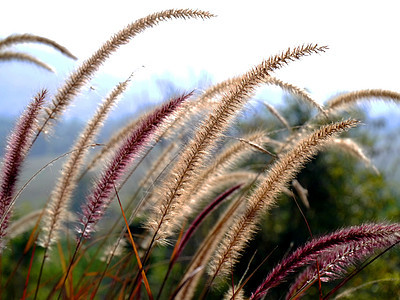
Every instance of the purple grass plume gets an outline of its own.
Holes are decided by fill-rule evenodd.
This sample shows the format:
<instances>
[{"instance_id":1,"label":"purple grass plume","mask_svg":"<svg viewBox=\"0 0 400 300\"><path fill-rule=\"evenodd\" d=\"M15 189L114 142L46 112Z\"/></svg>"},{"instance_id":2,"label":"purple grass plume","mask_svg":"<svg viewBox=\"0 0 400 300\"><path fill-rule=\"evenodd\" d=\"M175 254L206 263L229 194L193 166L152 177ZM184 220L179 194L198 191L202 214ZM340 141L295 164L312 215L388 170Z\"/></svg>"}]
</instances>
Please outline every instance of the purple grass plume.
<instances>
[{"instance_id":1,"label":"purple grass plume","mask_svg":"<svg viewBox=\"0 0 400 300\"><path fill-rule=\"evenodd\" d=\"M114 155L103 171L102 175L94 184L92 191L86 198L86 202L82 207L82 215L80 221L80 228L77 229L78 233L85 239L90 237L90 235L98 221L102 218L111 201L115 185L117 185L127 168L140 153L145 148L152 142L159 131L174 115L181 106L183 102L191 96L192 92L191 93L175 98L164 104L143 118L138 124L135 130L131 132Z\"/></svg>"},{"instance_id":2,"label":"purple grass plume","mask_svg":"<svg viewBox=\"0 0 400 300\"><path fill-rule=\"evenodd\" d=\"M17 181L22 167L23 162L32 144L32 141L35 135L37 127L38 116L43 106L47 92L46 90L41 90L34 98L25 110L16 124L10 136L9 136L3 161L0 182L0 216L1 220L0 231L0 253L4 246L4 239L7 234L8 223L12 212L12 208L15 201L14 199L16 192Z\"/></svg>"},{"instance_id":3,"label":"purple grass plume","mask_svg":"<svg viewBox=\"0 0 400 300\"><path fill-rule=\"evenodd\" d=\"M302 247L299 248L286 258L274 268L263 282L252 295L249 299L259 299L265 296L271 288L280 284L288 275L292 273L298 268L309 265L313 267L318 259L319 266L322 272L322 280L330 278L335 279L340 274L342 274L345 268L355 262L373 254L376 250L385 248L399 241L400 241L400 224L367 224L346 228L335 232L312 240ZM351 254L347 257L339 256L349 252L351 249ZM310 274L312 273L310 268Z\"/></svg>"},{"instance_id":4,"label":"purple grass plume","mask_svg":"<svg viewBox=\"0 0 400 300\"><path fill-rule=\"evenodd\" d=\"M368 242L360 241L351 242L347 244L338 246L325 252L318 256L318 270L316 263L310 265L298 275L295 281L291 286L286 296L286 299L290 299L295 296L298 299L303 290L314 283L319 278L323 282L328 282L345 277L351 267L355 267L377 252L389 247L395 243L399 242L400 238L388 237L386 238L379 238Z\"/></svg>"}]
</instances>

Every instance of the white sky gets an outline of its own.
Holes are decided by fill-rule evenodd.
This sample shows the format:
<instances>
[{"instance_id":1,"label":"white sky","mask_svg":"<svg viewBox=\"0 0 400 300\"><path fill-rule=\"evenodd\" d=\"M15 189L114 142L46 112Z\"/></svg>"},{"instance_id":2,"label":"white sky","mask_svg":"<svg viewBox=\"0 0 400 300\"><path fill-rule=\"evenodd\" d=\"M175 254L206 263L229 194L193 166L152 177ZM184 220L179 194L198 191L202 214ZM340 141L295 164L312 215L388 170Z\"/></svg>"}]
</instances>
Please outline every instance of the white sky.
<instances>
[{"instance_id":1,"label":"white sky","mask_svg":"<svg viewBox=\"0 0 400 300\"><path fill-rule=\"evenodd\" d=\"M314 97L322 102L329 96L340 91L367 88L381 88L399 91L400 51L398 1L225 1L212 0L192 1L141 1L129 0L88 1L80 0L58 1L39 0L31 1L7 1L1 5L0 38L13 33L29 32L51 38L64 45L82 60L86 58L114 33L128 24L155 11L171 8L190 8L207 10L219 16L211 20L166 21L132 39L129 45L123 46L100 71L125 79L132 71L136 71L136 76L142 79L167 72L184 81L205 71L209 72L216 82L242 73L269 56L291 47L306 43L316 43L329 46L330 50L324 54L304 58L299 62L294 62L275 73L279 78L309 89Z\"/></svg>"}]
</instances>

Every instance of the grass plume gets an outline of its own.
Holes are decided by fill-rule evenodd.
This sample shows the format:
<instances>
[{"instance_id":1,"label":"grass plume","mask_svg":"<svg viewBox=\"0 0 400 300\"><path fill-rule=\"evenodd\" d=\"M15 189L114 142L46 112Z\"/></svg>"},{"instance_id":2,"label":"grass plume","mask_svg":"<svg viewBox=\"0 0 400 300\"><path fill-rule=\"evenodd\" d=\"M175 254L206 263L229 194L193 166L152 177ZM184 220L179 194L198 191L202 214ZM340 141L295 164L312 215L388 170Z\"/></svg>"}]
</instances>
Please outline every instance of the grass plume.
<instances>
[{"instance_id":1,"label":"grass plume","mask_svg":"<svg viewBox=\"0 0 400 300\"><path fill-rule=\"evenodd\" d=\"M150 218L147 223L147 227L154 232L154 241L163 243L176 229L182 220L182 216L179 211L183 204L180 200L180 196L184 190L189 188L189 182L196 180L192 177L196 175L195 169L202 165L217 141L228 127L254 91L257 86L263 83L266 77L273 71L294 60L310 54L325 51L327 47L309 44L285 51L278 55L273 56L252 69L241 77L240 82L226 93L212 113L195 134L192 140L181 155L181 159L177 162L171 173L174 179L167 182L160 189L158 193L162 199L160 207L155 208L154 217ZM185 215L191 213L186 211Z\"/></svg>"},{"instance_id":2,"label":"grass plume","mask_svg":"<svg viewBox=\"0 0 400 300\"><path fill-rule=\"evenodd\" d=\"M72 59L76 60L77 58L65 47L52 40L45 37L24 33L26 34L14 34L7 37L1 40L0 41L0 49L12 45L24 43L38 43L49 46L55 49L66 56Z\"/></svg>"},{"instance_id":3,"label":"grass plume","mask_svg":"<svg viewBox=\"0 0 400 300\"><path fill-rule=\"evenodd\" d=\"M374 166L370 159L366 156L363 150L360 145L359 145L352 139L347 138L345 139L341 139L337 138L339 139L334 139L332 142L332 147L337 147L350 154L357 158L361 161L368 167L370 167L376 174L380 174L379 173L378 169Z\"/></svg>"},{"instance_id":4,"label":"grass plume","mask_svg":"<svg viewBox=\"0 0 400 300\"><path fill-rule=\"evenodd\" d=\"M400 225L396 223L364 223L381 218L393 218L394 188L385 181L385 176L376 176L364 168L359 168L354 157L368 165L373 165L353 139L336 137L360 123L340 109L366 99L400 100L399 93L382 90L363 90L344 94L322 106L305 90L272 76L276 70L304 56L324 52L328 47L310 44L288 49L263 61L240 76L235 76L207 88L175 97L131 120L120 130L111 127L114 134L105 146L97 141L98 134L110 111L127 88L130 78L113 89L66 152L46 160L44 166L33 171L33 175L24 182L23 163L31 147L36 154L42 140L32 148L41 131L47 131L95 75L103 63L120 47L145 30L167 20L178 19L207 19L214 16L209 12L187 9L172 9L149 15L130 24L114 35L67 78L43 112L46 91L40 92L19 119L7 142L0 178L0 259L0 294L5 298L62 299L138 299L143 297L178 299L259 299L265 296L299 298L317 281L320 299L327 299L352 278L400 242ZM25 196L35 201L36 195L26 192L49 165L54 169L60 167L53 162L66 159L58 171L59 176L44 207L29 214L19 213L11 218L16 200ZM22 34L0 39L0 60L6 61L9 52L15 60L22 53L9 51L9 47L23 43L37 43L49 46L71 58L75 58L69 51L52 40L29 34ZM272 115L265 112L261 102L253 97L261 85L276 85L299 101L277 110L266 104ZM300 171L317 153L328 147L338 147L355 157L340 156L343 162L334 162L335 155L329 152L315 160L299 175ZM258 249L245 249L262 225L275 232L254 242ZM313 233L330 231L347 223L352 224L365 224L352 226L314 239ZM324 283L344 277L339 284L325 294ZM310 236L311 241L297 248L286 250L290 242L296 243ZM280 284L299 272L289 291ZM359 128L357 140L370 142L368 133ZM267 270L265 281L257 282L263 268L268 264L275 267ZM88 164L89 148L103 146ZM315 115L302 106L304 102L319 111ZM353 188L357 201L347 201ZM273 206L271 218L260 221ZM304 212L296 200L298 195L306 208ZM264 238L274 242L271 248L265 246ZM245 108L250 101L254 110L245 112ZM274 115L283 125L276 129ZM76 234L71 234L71 223L76 225ZM379 211L372 210L372 205L381 205ZM6 241L11 251L3 251ZM111 207L116 198L119 208ZM396 274L400 274L399 266L394 266ZM22 209L32 203L21 203ZM331 191L343 185L340 191ZM97 227L101 220L103 229Z\"/></svg>"},{"instance_id":5,"label":"grass plume","mask_svg":"<svg viewBox=\"0 0 400 300\"><path fill-rule=\"evenodd\" d=\"M36 129L38 116L43 106L47 92L48 91L42 89L28 106L20 118L8 140L6 151L3 162L0 181L0 216L1 220L0 231L0 252L4 246L4 239L7 233L7 229L14 202L13 199L16 193L16 187L19 174L20 174L23 162L27 154Z\"/></svg>"},{"instance_id":6,"label":"grass plume","mask_svg":"<svg viewBox=\"0 0 400 300\"><path fill-rule=\"evenodd\" d=\"M257 224L260 219L261 215L273 205L277 196L288 183L299 171L303 165L321 149L326 143L330 139L339 133L348 130L356 125L358 121L349 119L322 127L309 136L297 143L292 150L280 157L267 173L264 180L247 200L248 204L245 212L240 216L236 220L222 242L213 260L210 264L209 274L214 278L218 276L227 275L230 271L230 264L236 261L247 242L252 236L256 230Z\"/></svg>"},{"instance_id":7,"label":"grass plume","mask_svg":"<svg viewBox=\"0 0 400 300\"><path fill-rule=\"evenodd\" d=\"M268 84L275 85L281 88L281 89L290 93L301 99L313 107L317 108L319 112L323 114L324 115L328 114L327 113L323 107L323 106L319 104L316 100L314 100L308 92L290 83L285 82L275 77L271 76L267 78L266 83Z\"/></svg>"},{"instance_id":8,"label":"grass plume","mask_svg":"<svg viewBox=\"0 0 400 300\"><path fill-rule=\"evenodd\" d=\"M129 135L121 146L116 152L113 158L103 171L101 177L97 180L82 209L81 227L77 232L85 238L88 238L94 227L103 215L109 204L113 186L118 184L126 168L140 153L147 146L151 143L163 123L168 121L179 108L182 103L192 94L187 94L183 96L175 98L164 104L142 119L135 130Z\"/></svg>"},{"instance_id":9,"label":"grass plume","mask_svg":"<svg viewBox=\"0 0 400 300\"><path fill-rule=\"evenodd\" d=\"M134 37L148 28L154 26L163 21L174 19L179 19L196 18L207 19L214 16L208 12L186 9L172 9L155 13L140 19L130 24L120 31L107 41L89 58L74 72L70 76L62 87L58 91L56 95L54 96L50 106L46 110L46 115L43 120L40 131L45 130L51 120L57 119L72 101L72 100L92 77L99 68L113 52L114 52L121 46L128 43Z\"/></svg>"},{"instance_id":10,"label":"grass plume","mask_svg":"<svg viewBox=\"0 0 400 300\"><path fill-rule=\"evenodd\" d=\"M287 120L278 112L276 108L269 104L265 102L263 102L263 103L270 112L273 115L286 127L289 132L293 131L292 130Z\"/></svg>"},{"instance_id":11,"label":"grass plume","mask_svg":"<svg viewBox=\"0 0 400 300\"><path fill-rule=\"evenodd\" d=\"M342 270L344 264L355 259L359 259L371 254L377 249L386 247L400 240L400 225L396 223L392 224L367 224L349 227L319 238L314 239L291 254L275 267L252 295L250 299L259 299L267 294L268 290L280 283L289 274L299 267L313 263L317 259L321 258L322 270L336 260L336 264L330 265L333 269L331 275L327 276L335 277L334 273ZM349 250L347 258L339 255L344 253ZM351 250L355 251L354 255L349 254ZM339 261L341 256L345 261ZM323 272L321 276L325 276Z\"/></svg>"},{"instance_id":12,"label":"grass plume","mask_svg":"<svg viewBox=\"0 0 400 300\"><path fill-rule=\"evenodd\" d=\"M335 97L329 100L326 105L331 110L335 110L347 107L355 104L363 100L378 100L391 101L397 103L400 101L400 93L388 90L374 89L368 89L366 90L362 90L351 92L345 93Z\"/></svg>"},{"instance_id":13,"label":"grass plume","mask_svg":"<svg viewBox=\"0 0 400 300\"><path fill-rule=\"evenodd\" d=\"M40 240L40 245L46 249L56 242L58 235L57 233L66 216L67 216L69 203L82 167L84 159L88 151L88 145L92 144L104 121L110 111L117 101L119 97L126 89L130 79L118 84L115 88L99 107L92 119L88 123L86 127L76 142L68 159L64 164L62 169L62 173L51 195L51 200L44 219L42 229L42 234Z\"/></svg>"},{"instance_id":14,"label":"grass plume","mask_svg":"<svg viewBox=\"0 0 400 300\"><path fill-rule=\"evenodd\" d=\"M48 65L35 57L29 54L17 52L9 51L1 51L0 54L0 61L10 61L14 60L31 63L48 71L53 72L54 72L53 68Z\"/></svg>"}]
</instances>

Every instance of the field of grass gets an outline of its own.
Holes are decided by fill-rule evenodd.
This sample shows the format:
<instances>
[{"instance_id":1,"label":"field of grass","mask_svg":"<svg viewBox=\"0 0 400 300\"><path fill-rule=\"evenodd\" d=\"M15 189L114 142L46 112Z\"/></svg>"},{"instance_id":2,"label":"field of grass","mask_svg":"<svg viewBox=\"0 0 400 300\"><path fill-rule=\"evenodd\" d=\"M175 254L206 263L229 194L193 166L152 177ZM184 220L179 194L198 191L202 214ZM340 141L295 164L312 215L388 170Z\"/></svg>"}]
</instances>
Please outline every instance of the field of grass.
<instances>
[{"instance_id":1,"label":"field of grass","mask_svg":"<svg viewBox=\"0 0 400 300\"><path fill-rule=\"evenodd\" d=\"M305 297L327 299L344 290L351 297L359 293L363 298L400 297L398 286L400 272L397 245L400 241L400 223L396 223L399 191L387 183L366 154L362 145L373 144L367 132L359 130L364 114L350 109L362 101L377 100L399 102L400 94L393 91L375 89L343 93L321 104L303 89L274 77L275 70L295 64L297 60L329 51L327 46L307 44L285 50L264 60L244 73L215 84L203 92L186 91L163 100L162 104L129 121L106 141L99 140L99 133L112 109L118 109L117 101L135 79L130 77L119 83L99 105L97 110L62 152L58 150L44 156L28 155L45 136L55 148L65 144L66 134L56 125L75 98L89 83L103 63L120 47L148 28L173 19L208 19L214 17L210 12L183 9L158 12L133 22L114 35L72 73L53 96L45 90L39 91L16 123L7 140L0 179L0 228L1 264L0 293L6 299L260 299L264 297L294 299ZM39 42L53 47L74 59L67 49L48 39L28 34L11 36L0 40L0 57L4 60L27 60L43 68L50 68L31 56L7 50L12 45L25 42ZM285 109L273 107L268 102L252 99L258 88L266 85L277 86L293 97ZM251 100L262 113L242 117Z\"/></svg>"}]
</instances>

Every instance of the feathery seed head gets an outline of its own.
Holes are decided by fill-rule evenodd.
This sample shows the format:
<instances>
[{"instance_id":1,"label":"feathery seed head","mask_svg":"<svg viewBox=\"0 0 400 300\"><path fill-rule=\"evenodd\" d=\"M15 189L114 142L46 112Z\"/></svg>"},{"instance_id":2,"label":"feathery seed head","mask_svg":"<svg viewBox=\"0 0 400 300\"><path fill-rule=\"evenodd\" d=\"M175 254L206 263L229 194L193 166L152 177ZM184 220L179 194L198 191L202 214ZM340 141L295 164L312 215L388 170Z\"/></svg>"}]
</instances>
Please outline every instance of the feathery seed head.
<instances>
[{"instance_id":1,"label":"feathery seed head","mask_svg":"<svg viewBox=\"0 0 400 300\"><path fill-rule=\"evenodd\" d=\"M3 246L3 240L6 234L9 219L12 211L12 207L15 201L13 198L15 196L17 180L24 160L30 148L37 124L37 119L40 111L44 103L47 92L46 90L42 90L27 107L17 123L8 140L4 157L0 181L0 217L1 221L0 230L0 241L1 239L0 252Z\"/></svg>"},{"instance_id":2,"label":"feathery seed head","mask_svg":"<svg viewBox=\"0 0 400 300\"><path fill-rule=\"evenodd\" d=\"M31 55L24 53L17 52L11 51L1 51L0 54L0 61L10 61L17 60L19 61L32 63L39 67L40 67L47 70L47 71L54 72L53 68L52 68L48 65L42 61Z\"/></svg>"},{"instance_id":3,"label":"feathery seed head","mask_svg":"<svg viewBox=\"0 0 400 300\"><path fill-rule=\"evenodd\" d=\"M63 112L87 82L92 78L94 74L112 53L116 51L121 46L128 43L134 37L148 28L156 25L160 22L172 19L178 19L195 18L208 19L215 16L207 11L184 9L172 9L155 13L140 19L130 24L114 35L107 41L68 78L53 99L51 104L46 111L46 114L43 118L42 125L40 131L44 131L44 129L50 126L51 120L56 120Z\"/></svg>"},{"instance_id":4,"label":"feathery seed head","mask_svg":"<svg viewBox=\"0 0 400 300\"><path fill-rule=\"evenodd\" d=\"M182 154L180 160L175 165L172 171L173 180L168 180L157 192L161 199L161 205L155 208L154 213L147 222L146 227L150 230L154 232L154 240L161 243L177 229L182 221L182 215L188 216L191 212L186 210L184 215L179 209L190 207L183 202L185 199L181 196L185 190L190 189L190 182L195 182L198 175L196 171L205 161L221 136L241 110L246 102L254 92L256 87L261 84L268 77L270 72L293 60L312 53L317 52L325 51L326 47L321 47L312 44L298 47L293 50L289 49L281 54L272 57L253 68L238 79L237 84L224 94L223 98L217 103L213 112L196 132L194 137Z\"/></svg>"},{"instance_id":5,"label":"feathery seed head","mask_svg":"<svg viewBox=\"0 0 400 300\"><path fill-rule=\"evenodd\" d=\"M26 43L34 42L35 43L39 43L50 46L57 50L63 54L75 60L77 59L70 51L63 46L50 39L40 36L29 34L13 34L1 40L0 41L0 49L4 47L7 47L15 44Z\"/></svg>"},{"instance_id":6,"label":"feathery seed head","mask_svg":"<svg viewBox=\"0 0 400 300\"><path fill-rule=\"evenodd\" d=\"M275 200L277 196L295 176L306 162L320 150L330 138L341 132L356 126L360 122L350 119L348 120L339 122L324 126L299 142L294 146L292 150L281 156L269 170L263 180L255 191L249 196L246 210L242 215L238 216L234 224L227 233L210 264L209 272L212 277L223 276L229 274L232 262L236 262L241 252L255 232L257 228L257 224L263 213L275 204Z\"/></svg>"},{"instance_id":7,"label":"feathery seed head","mask_svg":"<svg viewBox=\"0 0 400 300\"><path fill-rule=\"evenodd\" d=\"M109 112L116 104L120 96L126 89L130 80L130 76L126 81L119 83L109 95L99 106L95 114L87 124L85 128L73 146L69 159L63 164L61 175L56 184L55 188L52 192L49 206L43 220L42 232L39 239L39 243L42 247L47 248L51 246L51 244L55 243L58 237L58 232L63 222L66 218L68 214L68 206L79 177L79 174L88 151L88 145L92 144Z\"/></svg>"},{"instance_id":8,"label":"feathery seed head","mask_svg":"<svg viewBox=\"0 0 400 300\"><path fill-rule=\"evenodd\" d=\"M159 131L161 127L171 120L176 112L181 106L184 101L192 95L192 92L183 96L172 99L146 116L139 123L136 129L131 132L124 142L115 153L114 156L105 168L100 178L95 183L92 191L86 199L86 204L82 206L81 228L77 229L79 234L84 238L89 238L92 231L94 231L94 227L104 214L110 203L114 186L118 184L127 167L140 154L142 150L150 144Z\"/></svg>"},{"instance_id":9,"label":"feathery seed head","mask_svg":"<svg viewBox=\"0 0 400 300\"><path fill-rule=\"evenodd\" d=\"M299 248L286 258L273 269L263 282L252 295L250 299L259 299L267 294L268 290L281 283L286 277L286 276L302 266L313 264L317 258L320 261L322 268L337 259L338 255L343 254L351 249L357 252L351 252L349 259L345 259L346 263L338 261L335 267L338 272L347 262L350 264L354 262L354 259L359 259L371 254L378 248L382 249L400 241L400 224L371 224L354 226L336 231L336 232L314 239L304 246Z\"/></svg>"},{"instance_id":10,"label":"feathery seed head","mask_svg":"<svg viewBox=\"0 0 400 300\"><path fill-rule=\"evenodd\" d=\"M327 106L331 113L348 106L353 105L362 100L373 100L375 99L391 101L398 103L400 102L400 93L388 90L374 89L366 89L368 90L363 90L352 92L342 94L333 98L327 102Z\"/></svg>"}]
</instances>

